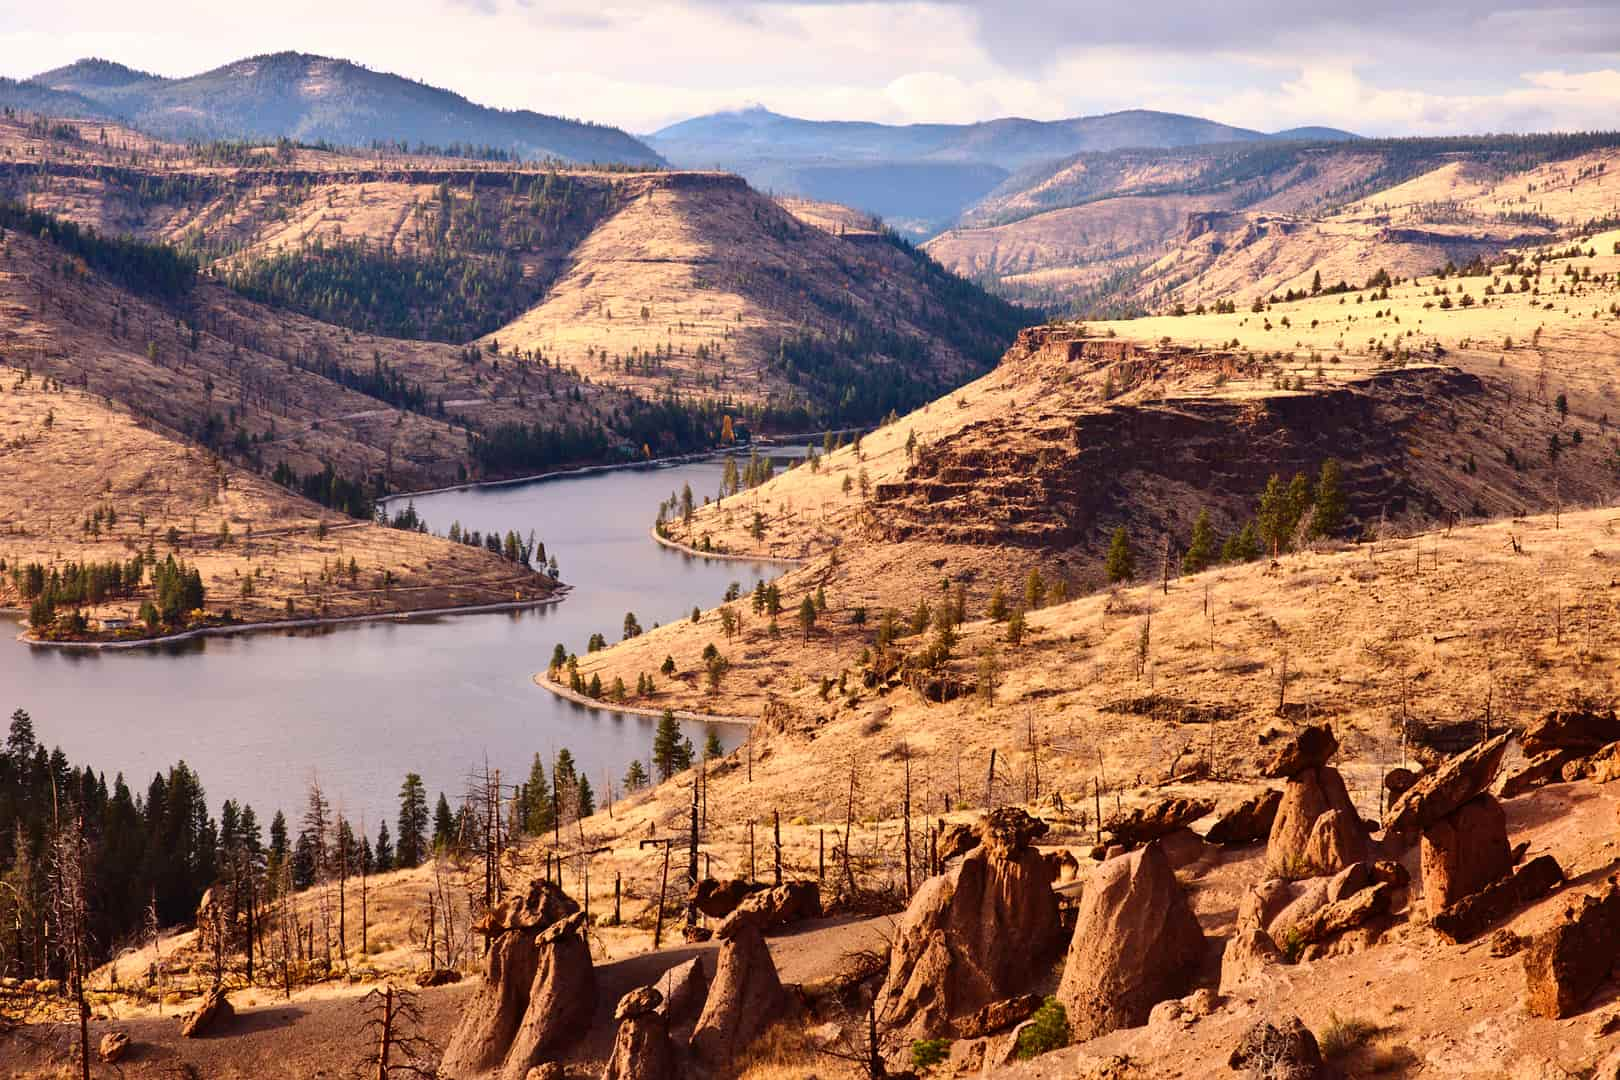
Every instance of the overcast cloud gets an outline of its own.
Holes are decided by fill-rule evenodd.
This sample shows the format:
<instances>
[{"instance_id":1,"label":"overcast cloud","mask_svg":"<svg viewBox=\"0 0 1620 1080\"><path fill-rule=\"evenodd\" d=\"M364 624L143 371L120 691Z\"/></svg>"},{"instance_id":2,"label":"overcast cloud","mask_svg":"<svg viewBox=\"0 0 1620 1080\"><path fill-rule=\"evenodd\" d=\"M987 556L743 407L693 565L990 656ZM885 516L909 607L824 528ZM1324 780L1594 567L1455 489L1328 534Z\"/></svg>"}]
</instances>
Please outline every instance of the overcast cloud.
<instances>
[{"instance_id":1,"label":"overcast cloud","mask_svg":"<svg viewBox=\"0 0 1620 1080\"><path fill-rule=\"evenodd\" d=\"M273 4L221 4L214 0L62 0L16 7L0 16L0 73L19 78L93 54L166 75L193 74L251 54L289 49L339 56L457 90L482 103L583 117L643 133L692 114L756 103L809 118L960 122L1010 115L1049 119L1136 107L1159 108L1267 130L1322 123L1374 135L1620 127L1620 4L1580 0L1561 3L1359 0L1307 10L1296 0L1238 0L1204 3L1030 0L841 3L834 0L668 0L640 3L588 0L278 0Z\"/></svg>"}]
</instances>

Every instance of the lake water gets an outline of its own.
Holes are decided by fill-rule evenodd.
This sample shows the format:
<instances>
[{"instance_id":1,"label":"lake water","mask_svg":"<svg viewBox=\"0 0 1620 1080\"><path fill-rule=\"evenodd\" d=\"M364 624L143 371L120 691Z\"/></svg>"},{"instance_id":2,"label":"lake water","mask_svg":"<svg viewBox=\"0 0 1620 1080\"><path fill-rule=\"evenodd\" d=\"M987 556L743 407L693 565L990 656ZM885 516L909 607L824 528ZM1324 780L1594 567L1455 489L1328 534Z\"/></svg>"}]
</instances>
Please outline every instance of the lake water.
<instances>
[{"instance_id":1,"label":"lake water","mask_svg":"<svg viewBox=\"0 0 1620 1080\"><path fill-rule=\"evenodd\" d=\"M455 804L471 770L487 761L507 778L522 779L535 752L549 760L567 746L602 796L605 774L617 785L630 759L648 760L655 718L586 710L532 684L558 642L581 655L592 632L618 641L627 611L648 628L719 603L730 581L746 589L781 570L768 564L696 558L655 544L647 534L659 502L688 482L699 498L718 489L723 464L714 460L656 469L624 470L417 496L414 505L436 533L458 519L465 529L533 531L559 561L561 580L574 588L561 603L527 610L344 624L313 629L218 636L138 650L63 650L13 644L9 624L0 628L0 719L19 706L30 712L42 743L61 746L73 763L124 776L139 794L157 771L183 758L201 775L214 814L225 797L251 804L265 825L278 807L296 824L310 780L316 776L335 805L374 836L381 816L393 827L400 783L408 770L422 774L432 801L442 789ZM718 727L728 749L744 735L737 727ZM688 723L687 734L700 747L705 726Z\"/></svg>"}]
</instances>

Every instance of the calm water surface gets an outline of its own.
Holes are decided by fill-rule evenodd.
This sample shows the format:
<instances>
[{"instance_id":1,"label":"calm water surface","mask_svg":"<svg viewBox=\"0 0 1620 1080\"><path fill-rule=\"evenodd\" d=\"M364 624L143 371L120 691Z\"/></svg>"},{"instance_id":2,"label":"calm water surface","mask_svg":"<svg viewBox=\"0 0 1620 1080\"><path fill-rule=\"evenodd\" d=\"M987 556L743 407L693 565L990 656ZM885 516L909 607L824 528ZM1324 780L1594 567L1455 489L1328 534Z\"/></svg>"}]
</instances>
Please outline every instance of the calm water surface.
<instances>
[{"instance_id":1,"label":"calm water surface","mask_svg":"<svg viewBox=\"0 0 1620 1080\"><path fill-rule=\"evenodd\" d=\"M434 531L443 533L457 519L466 529L535 531L574 590L559 604L530 610L340 625L309 630L239 634L134 650L60 650L14 644L9 626L0 627L0 716L19 706L30 710L42 742L62 747L72 761L125 777L142 792L153 773L182 758L201 774L213 811L227 797L252 804L265 824L278 806L296 821L309 781L315 776L347 817L366 820L370 835L385 815L392 831L398 787L406 771L420 772L433 799L443 789L454 803L470 770L486 759L506 776L526 775L531 756L569 748L601 794L605 772L617 783L630 759L648 757L655 719L585 709L560 700L531 683L558 641L581 655L593 631L617 641L627 611L648 627L718 603L732 580L747 588L780 570L765 564L695 558L655 545L647 535L659 501L689 482L699 499L718 488L723 463L708 461L659 469L610 472L416 497L415 505ZM742 738L740 728L719 728L727 748ZM687 734L700 746L704 726L692 724Z\"/></svg>"}]
</instances>

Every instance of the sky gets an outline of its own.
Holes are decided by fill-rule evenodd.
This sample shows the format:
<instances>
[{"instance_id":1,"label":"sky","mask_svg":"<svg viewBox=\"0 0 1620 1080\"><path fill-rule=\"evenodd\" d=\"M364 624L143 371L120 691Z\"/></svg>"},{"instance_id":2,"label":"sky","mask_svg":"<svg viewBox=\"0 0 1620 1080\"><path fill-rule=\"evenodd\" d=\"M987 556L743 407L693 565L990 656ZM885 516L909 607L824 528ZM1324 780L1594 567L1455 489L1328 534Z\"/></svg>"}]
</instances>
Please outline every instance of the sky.
<instances>
[{"instance_id":1,"label":"sky","mask_svg":"<svg viewBox=\"0 0 1620 1080\"><path fill-rule=\"evenodd\" d=\"M1131 108L1162 108L1267 131L1318 123L1376 136L1620 127L1620 1L1502 2L1487 0L1341 0L1331 4L1276 0L1134 0L942 0L938 2L709 0L622 3L615 0L262 0L57 0L0 10L0 74L20 78L91 55L169 76L194 74L249 55L289 49L340 57L456 90L479 103L571 116L645 133L692 115L756 104L801 117L890 122L966 122L1011 115L1047 120Z\"/></svg>"}]
</instances>

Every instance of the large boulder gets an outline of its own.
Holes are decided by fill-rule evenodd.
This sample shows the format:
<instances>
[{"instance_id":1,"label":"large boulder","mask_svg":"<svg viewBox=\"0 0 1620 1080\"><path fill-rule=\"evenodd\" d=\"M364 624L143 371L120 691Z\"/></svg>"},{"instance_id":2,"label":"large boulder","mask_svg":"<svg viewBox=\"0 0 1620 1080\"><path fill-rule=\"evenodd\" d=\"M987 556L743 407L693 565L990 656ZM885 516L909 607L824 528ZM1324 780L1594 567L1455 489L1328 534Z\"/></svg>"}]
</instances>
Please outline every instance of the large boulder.
<instances>
[{"instance_id":1,"label":"large boulder","mask_svg":"<svg viewBox=\"0 0 1620 1080\"><path fill-rule=\"evenodd\" d=\"M1338 771L1327 766L1305 768L1288 779L1268 838L1267 865L1273 875L1284 877L1307 876L1313 871L1307 859L1307 851L1318 818L1330 811L1338 811L1359 822L1359 817Z\"/></svg>"},{"instance_id":2,"label":"large boulder","mask_svg":"<svg viewBox=\"0 0 1620 1080\"><path fill-rule=\"evenodd\" d=\"M1598 896L1587 894L1566 908L1563 921L1534 936L1522 955L1526 979L1526 1007L1533 1016L1558 1019L1576 1013L1608 975L1620 954L1620 888L1611 881Z\"/></svg>"},{"instance_id":3,"label":"large boulder","mask_svg":"<svg viewBox=\"0 0 1620 1080\"><path fill-rule=\"evenodd\" d=\"M1497 800L1488 794L1480 794L1424 830L1420 847L1421 873L1427 906L1432 916L1499 879L1511 870L1513 862L1507 835L1506 815Z\"/></svg>"},{"instance_id":4,"label":"large boulder","mask_svg":"<svg viewBox=\"0 0 1620 1080\"><path fill-rule=\"evenodd\" d=\"M1447 759L1436 768L1427 772L1386 811L1383 823L1387 833L1410 835L1431 826L1489 788L1500 767L1512 734L1506 732Z\"/></svg>"},{"instance_id":5,"label":"large boulder","mask_svg":"<svg viewBox=\"0 0 1620 1080\"><path fill-rule=\"evenodd\" d=\"M694 1056L711 1069L724 1069L740 1052L791 1008L791 999L782 986L771 954L757 923L745 920L726 924L721 934L724 943L720 951L716 974L689 1043Z\"/></svg>"},{"instance_id":6,"label":"large boulder","mask_svg":"<svg viewBox=\"0 0 1620 1080\"><path fill-rule=\"evenodd\" d=\"M654 987L642 987L625 994L614 1011L618 1026L613 1051L602 1074L602 1080L675 1080L678 1074L674 1051L669 1035L667 1021L660 1008L663 996Z\"/></svg>"},{"instance_id":7,"label":"large boulder","mask_svg":"<svg viewBox=\"0 0 1620 1080\"><path fill-rule=\"evenodd\" d=\"M129 1034L123 1031L110 1031L103 1035L98 1045L98 1055L102 1061L108 1064L117 1064L127 1054L130 1044Z\"/></svg>"},{"instance_id":8,"label":"large boulder","mask_svg":"<svg viewBox=\"0 0 1620 1080\"><path fill-rule=\"evenodd\" d=\"M234 1016L234 1010L222 986L216 984L204 996L198 1006L184 1017L181 1028L181 1037L192 1038L202 1037L216 1031Z\"/></svg>"},{"instance_id":9,"label":"large boulder","mask_svg":"<svg viewBox=\"0 0 1620 1080\"><path fill-rule=\"evenodd\" d=\"M804 919L818 917L822 914L819 884L812 881L791 881L775 887L759 890L747 895L725 919L717 932L724 938L727 924L746 921L754 924L763 932L768 932Z\"/></svg>"},{"instance_id":10,"label":"large boulder","mask_svg":"<svg viewBox=\"0 0 1620 1080\"><path fill-rule=\"evenodd\" d=\"M585 1033L596 1005L596 977L586 937L583 913L576 913L542 931L534 940L539 956L523 1017L506 1054L501 1076L507 1080L523 1080L530 1067L551 1059Z\"/></svg>"},{"instance_id":11,"label":"large boulder","mask_svg":"<svg viewBox=\"0 0 1620 1080\"><path fill-rule=\"evenodd\" d=\"M1206 842L1225 846L1240 846L1265 840L1269 835L1282 799L1282 793L1279 789L1271 788L1223 809L1205 835Z\"/></svg>"},{"instance_id":12,"label":"large boulder","mask_svg":"<svg viewBox=\"0 0 1620 1080\"><path fill-rule=\"evenodd\" d=\"M1075 1041L1083 1041L1122 1027L1141 1026L1157 1002L1186 994L1203 957L1206 939L1167 859L1156 843L1105 863L1095 871L1085 889L1057 995L1067 1011Z\"/></svg>"},{"instance_id":13,"label":"large boulder","mask_svg":"<svg viewBox=\"0 0 1620 1080\"><path fill-rule=\"evenodd\" d=\"M1307 725L1293 734L1275 748L1261 768L1261 775L1270 778L1284 778L1291 777L1307 769L1313 769L1326 765L1340 747L1330 725Z\"/></svg>"},{"instance_id":14,"label":"large boulder","mask_svg":"<svg viewBox=\"0 0 1620 1080\"><path fill-rule=\"evenodd\" d=\"M1519 740L1526 757L1534 757L1553 751L1566 751L1578 756L1594 753L1605 746L1620 740L1620 719L1613 709L1601 709L1589 704L1581 704L1570 708L1555 710L1525 730Z\"/></svg>"},{"instance_id":15,"label":"large boulder","mask_svg":"<svg viewBox=\"0 0 1620 1080\"><path fill-rule=\"evenodd\" d=\"M934 844L936 865L943 867L947 861L971 850L979 844L979 834L975 826L967 823L942 823L935 837Z\"/></svg>"},{"instance_id":16,"label":"large boulder","mask_svg":"<svg viewBox=\"0 0 1620 1080\"><path fill-rule=\"evenodd\" d=\"M1246 1032L1229 1058L1229 1067L1257 1080L1324 1080L1329 1074L1314 1036L1297 1017L1291 1017L1279 1026L1264 1020L1259 1021Z\"/></svg>"},{"instance_id":17,"label":"large boulder","mask_svg":"<svg viewBox=\"0 0 1620 1080\"><path fill-rule=\"evenodd\" d=\"M1599 783L1609 783L1620 777L1620 742L1609 744L1589 756L1565 763L1561 771L1562 780L1569 781L1584 779Z\"/></svg>"},{"instance_id":18,"label":"large boulder","mask_svg":"<svg viewBox=\"0 0 1620 1080\"><path fill-rule=\"evenodd\" d=\"M474 929L489 939L484 970L446 1046L439 1074L452 1079L486 1075L500 1068L525 1017L540 966L540 934L580 912L578 905L551 882L537 878L526 889L512 894L474 923Z\"/></svg>"},{"instance_id":19,"label":"large boulder","mask_svg":"<svg viewBox=\"0 0 1620 1080\"><path fill-rule=\"evenodd\" d=\"M1280 878L1270 878L1248 887L1240 899L1236 922L1237 929L1241 931L1253 929L1268 930L1279 915L1298 899L1306 890L1306 886L1298 882Z\"/></svg>"},{"instance_id":20,"label":"large boulder","mask_svg":"<svg viewBox=\"0 0 1620 1080\"><path fill-rule=\"evenodd\" d=\"M1260 980L1269 969L1287 961L1270 936L1262 929L1239 930L1226 944L1222 957L1219 990L1222 995L1229 995Z\"/></svg>"},{"instance_id":21,"label":"large boulder","mask_svg":"<svg viewBox=\"0 0 1620 1080\"><path fill-rule=\"evenodd\" d=\"M763 888L760 884L750 882L742 878L735 878L720 882L713 878L706 878L689 888L688 902L694 904L699 911L709 918L722 919L732 913L745 898Z\"/></svg>"},{"instance_id":22,"label":"large boulder","mask_svg":"<svg viewBox=\"0 0 1620 1080\"><path fill-rule=\"evenodd\" d=\"M1329 902L1308 916L1290 925L1287 930L1291 947L1299 948L1329 941L1349 930L1361 927L1375 918L1390 913L1395 894L1395 887L1385 882L1377 882L1341 900Z\"/></svg>"},{"instance_id":23,"label":"large boulder","mask_svg":"<svg viewBox=\"0 0 1620 1080\"><path fill-rule=\"evenodd\" d=\"M1562 781L1565 767L1579 759L1579 755L1572 751L1564 750L1550 750L1529 758L1514 768L1503 770L1491 787L1491 792L1499 798L1513 798L1545 785Z\"/></svg>"},{"instance_id":24,"label":"large boulder","mask_svg":"<svg viewBox=\"0 0 1620 1080\"><path fill-rule=\"evenodd\" d=\"M1542 855L1528 862L1476 892L1466 896L1431 916L1430 925L1441 936L1454 943L1462 943L1476 938L1486 930L1518 909L1547 895L1564 882L1563 870L1551 855Z\"/></svg>"},{"instance_id":25,"label":"large boulder","mask_svg":"<svg viewBox=\"0 0 1620 1080\"><path fill-rule=\"evenodd\" d=\"M926 880L913 897L896 930L887 977L876 998L877 1020L893 1044L908 1046L913 1039L938 1037L949 1032L955 1019L1030 989L1041 974L1041 958L1052 953L1060 940L1059 903L1052 889L1053 867L1029 842L1044 831L1044 824L1017 810L995 810L980 830L985 840L949 872Z\"/></svg>"},{"instance_id":26,"label":"large boulder","mask_svg":"<svg viewBox=\"0 0 1620 1080\"><path fill-rule=\"evenodd\" d=\"M1214 808L1214 803L1209 800L1178 797L1167 797L1115 816L1104 823L1103 831L1111 835L1114 842L1130 848L1161 838L1210 813Z\"/></svg>"}]
</instances>

